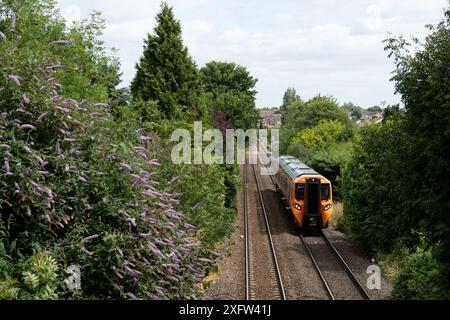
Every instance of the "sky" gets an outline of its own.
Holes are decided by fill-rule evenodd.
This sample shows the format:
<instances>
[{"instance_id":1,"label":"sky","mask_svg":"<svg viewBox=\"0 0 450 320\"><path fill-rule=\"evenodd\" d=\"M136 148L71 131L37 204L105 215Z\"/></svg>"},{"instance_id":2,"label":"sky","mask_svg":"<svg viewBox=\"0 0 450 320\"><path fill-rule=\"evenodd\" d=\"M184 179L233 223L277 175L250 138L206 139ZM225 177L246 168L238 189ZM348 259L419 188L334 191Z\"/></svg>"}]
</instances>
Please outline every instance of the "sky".
<instances>
[{"instance_id":1,"label":"sky","mask_svg":"<svg viewBox=\"0 0 450 320\"><path fill-rule=\"evenodd\" d=\"M248 0L167 0L174 10L175 18L181 21L184 43L199 68L213 60L233 62L245 66L257 80L257 107L281 106L283 94L288 87L294 87L302 99L309 99L317 94L332 95L341 103L350 101L365 108L385 102L389 104L400 102L400 97L394 94L394 85L390 80L394 66L392 60L387 58L382 41L388 34L423 37L429 32L424 25L438 23L443 17L444 9L449 6L449 0ZM116 48L122 64L122 86L128 86L135 73L135 65L143 52L143 41L148 33L152 33L156 23L155 18L160 8L160 0L57 0L62 14L70 22L87 16L94 10L101 11L106 21L106 29L102 38L106 46Z\"/></svg>"}]
</instances>

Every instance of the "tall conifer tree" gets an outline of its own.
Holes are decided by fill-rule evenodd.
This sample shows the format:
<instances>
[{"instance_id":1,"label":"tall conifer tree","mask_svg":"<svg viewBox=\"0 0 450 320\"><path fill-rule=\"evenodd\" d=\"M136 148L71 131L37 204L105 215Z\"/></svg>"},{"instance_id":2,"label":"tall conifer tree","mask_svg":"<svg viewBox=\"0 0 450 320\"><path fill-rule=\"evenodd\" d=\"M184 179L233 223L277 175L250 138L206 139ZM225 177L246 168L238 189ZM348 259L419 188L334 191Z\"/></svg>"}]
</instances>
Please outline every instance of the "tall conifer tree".
<instances>
[{"instance_id":1,"label":"tall conifer tree","mask_svg":"<svg viewBox=\"0 0 450 320\"><path fill-rule=\"evenodd\" d=\"M137 71L134 79L131 84L131 92L134 99L157 101L160 109L168 118L173 117L176 113L177 108L181 107L181 110L189 109L195 105L198 98L200 85L197 68L189 54L187 48L183 45L181 23L175 19L172 8L163 2L161 6L161 10L157 17L157 24L154 30L154 35L149 34L145 42L143 55L136 67Z\"/></svg>"}]
</instances>

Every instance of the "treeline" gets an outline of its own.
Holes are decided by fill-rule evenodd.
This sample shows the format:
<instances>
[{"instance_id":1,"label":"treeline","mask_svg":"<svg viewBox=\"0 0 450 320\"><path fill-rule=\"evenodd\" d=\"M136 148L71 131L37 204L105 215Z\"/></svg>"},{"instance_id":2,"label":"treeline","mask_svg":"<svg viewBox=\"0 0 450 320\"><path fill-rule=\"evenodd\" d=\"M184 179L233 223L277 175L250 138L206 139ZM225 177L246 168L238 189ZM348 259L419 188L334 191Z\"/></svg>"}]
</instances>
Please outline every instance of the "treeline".
<instances>
[{"instance_id":1,"label":"treeline","mask_svg":"<svg viewBox=\"0 0 450 320\"><path fill-rule=\"evenodd\" d=\"M231 126L255 126L258 116L255 106L253 87L256 81L245 69L232 63L212 62L199 70L183 45L180 22L175 19L171 7L162 4L154 34L149 35L130 90L117 87L120 82L119 61L100 39L105 23L97 13L68 27L51 0L4 1L0 4L0 299L197 298L201 296L201 281L214 263L216 245L231 231L235 216L235 192L239 183L237 167L222 165L174 165L170 158L171 144L170 135L174 128L191 128L194 120L203 121L205 129L216 126L216 119ZM66 272L80 270L81 282L79 287L76 275Z\"/></svg>"},{"instance_id":2,"label":"treeline","mask_svg":"<svg viewBox=\"0 0 450 320\"><path fill-rule=\"evenodd\" d=\"M337 211L338 226L351 236L353 240L365 247L379 258L379 262L394 284L393 297L403 299L450 299L450 170L450 152L448 143L450 136L450 11L446 10L445 19L435 26L429 26L431 32L423 44L416 41L412 45L402 37L385 39L386 49L397 65L393 78L396 90L401 95L403 107L395 105L382 109L376 106L367 111L383 113L382 123L368 122L358 130L356 122L366 110L349 103L339 106L332 97L318 96L304 102L291 87L285 92L281 108L282 120L280 152L294 154L334 182L336 198L344 203L343 215ZM418 50L413 54L409 53L408 48L414 44Z\"/></svg>"},{"instance_id":3,"label":"treeline","mask_svg":"<svg viewBox=\"0 0 450 320\"><path fill-rule=\"evenodd\" d=\"M390 253L389 259L394 260L399 270L394 277L394 297L408 299L450 298L450 169L450 152L448 143L450 136L450 10L446 10L444 21L434 27L430 27L431 33L420 46L415 54L408 53L409 44L403 37L386 39L386 49L397 65L393 79L397 92L401 95L404 109L392 109L381 126L371 125L363 129L344 174L345 223L354 238L361 243L379 252Z\"/></svg>"}]
</instances>

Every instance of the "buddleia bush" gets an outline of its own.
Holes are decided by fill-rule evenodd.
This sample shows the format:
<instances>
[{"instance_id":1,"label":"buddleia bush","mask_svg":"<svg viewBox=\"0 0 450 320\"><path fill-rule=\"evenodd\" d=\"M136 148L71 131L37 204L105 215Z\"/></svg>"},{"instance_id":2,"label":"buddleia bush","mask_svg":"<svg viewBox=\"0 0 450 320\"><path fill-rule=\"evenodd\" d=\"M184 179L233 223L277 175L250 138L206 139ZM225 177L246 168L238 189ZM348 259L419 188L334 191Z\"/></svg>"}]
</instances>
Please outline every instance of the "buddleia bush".
<instances>
[{"instance_id":1,"label":"buddleia bush","mask_svg":"<svg viewBox=\"0 0 450 320\"><path fill-rule=\"evenodd\" d=\"M83 298L195 298L198 293L195 284L201 281L204 265L211 261L200 257L194 227L185 222L184 215L175 209L179 194L162 191L155 179L156 168L161 165L152 155L149 144L153 137L146 129L130 130L123 127L120 135L111 133L116 129L106 104L63 96L63 86L59 81L59 75L80 71L69 69L52 55L35 55L18 47L20 36L12 24L21 17L9 9L3 12L0 46L0 222L1 229L0 238L0 282L0 297L17 298L28 292L35 298ZM22 273L27 260L45 251L54 259L56 275L51 277L49 289L41 289L41 278L31 269ZM72 265L80 266L81 273L81 291L73 292L64 283L66 268ZM41 46L63 46L69 54L71 42L58 38ZM21 291L17 294L15 281ZM4 295L6 285L8 294Z\"/></svg>"}]
</instances>

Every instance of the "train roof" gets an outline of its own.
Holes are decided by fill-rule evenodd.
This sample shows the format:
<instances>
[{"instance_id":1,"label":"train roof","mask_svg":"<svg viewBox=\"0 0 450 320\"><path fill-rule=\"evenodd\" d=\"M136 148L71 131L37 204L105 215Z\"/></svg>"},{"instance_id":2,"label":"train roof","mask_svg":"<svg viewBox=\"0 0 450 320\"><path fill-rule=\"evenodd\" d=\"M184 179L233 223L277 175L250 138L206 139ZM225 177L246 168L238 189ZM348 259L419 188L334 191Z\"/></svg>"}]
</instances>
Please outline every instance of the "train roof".
<instances>
[{"instance_id":1,"label":"train roof","mask_svg":"<svg viewBox=\"0 0 450 320\"><path fill-rule=\"evenodd\" d=\"M280 156L277 160L277 161L284 171L289 175L291 179L295 179L303 175L320 175L320 174L293 156L286 155L284 156Z\"/></svg>"}]
</instances>

